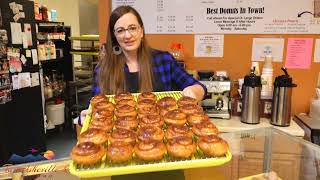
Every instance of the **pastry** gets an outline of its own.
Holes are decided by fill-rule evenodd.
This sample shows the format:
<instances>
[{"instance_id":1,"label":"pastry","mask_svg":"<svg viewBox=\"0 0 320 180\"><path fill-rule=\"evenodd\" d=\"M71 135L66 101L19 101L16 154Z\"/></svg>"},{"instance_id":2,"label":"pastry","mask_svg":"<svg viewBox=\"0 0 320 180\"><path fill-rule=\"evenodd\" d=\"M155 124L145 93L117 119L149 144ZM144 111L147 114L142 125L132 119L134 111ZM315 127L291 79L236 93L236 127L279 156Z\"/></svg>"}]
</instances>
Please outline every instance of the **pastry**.
<instances>
[{"instance_id":1,"label":"pastry","mask_svg":"<svg viewBox=\"0 0 320 180\"><path fill-rule=\"evenodd\" d=\"M80 143L85 142L92 142L96 144L101 145L106 143L108 139L107 133L104 131L100 129L92 128L90 128L84 132L80 134L79 139L79 141Z\"/></svg>"},{"instance_id":2,"label":"pastry","mask_svg":"<svg viewBox=\"0 0 320 180\"><path fill-rule=\"evenodd\" d=\"M170 155L174 157L183 158L188 158L192 156L196 149L196 145L193 141L191 137L179 137L177 138L176 138L168 140L168 142L166 146L169 154Z\"/></svg>"},{"instance_id":3,"label":"pastry","mask_svg":"<svg viewBox=\"0 0 320 180\"><path fill-rule=\"evenodd\" d=\"M92 128L96 129L100 129L104 131L105 132L111 132L113 128L113 122L111 118L106 118L102 117L98 118L97 117L95 118L91 121L89 125L89 129Z\"/></svg>"},{"instance_id":4,"label":"pastry","mask_svg":"<svg viewBox=\"0 0 320 180\"><path fill-rule=\"evenodd\" d=\"M141 141L155 140L156 141L163 141L164 133L162 129L158 127L154 126L144 126L140 128L139 129L137 132L138 136L138 140Z\"/></svg>"},{"instance_id":5,"label":"pastry","mask_svg":"<svg viewBox=\"0 0 320 180\"><path fill-rule=\"evenodd\" d=\"M141 109L145 107L155 107L156 106L156 102L150 99L143 99L137 102L137 108L140 109Z\"/></svg>"},{"instance_id":6,"label":"pastry","mask_svg":"<svg viewBox=\"0 0 320 180\"><path fill-rule=\"evenodd\" d=\"M220 132L218 130L217 128L212 122L208 121L203 121L203 122L196 124L193 125L192 130L193 131L195 135L199 136L216 135Z\"/></svg>"},{"instance_id":7,"label":"pastry","mask_svg":"<svg viewBox=\"0 0 320 180\"><path fill-rule=\"evenodd\" d=\"M94 106L92 107L93 109L92 113L94 114L100 111L104 111L104 110L113 112L115 109L115 105L113 103L109 102L100 102L98 103Z\"/></svg>"},{"instance_id":8,"label":"pastry","mask_svg":"<svg viewBox=\"0 0 320 180\"><path fill-rule=\"evenodd\" d=\"M189 104L192 104L197 105L197 100L191 97L185 96L184 96L180 98L177 103L179 107Z\"/></svg>"},{"instance_id":9,"label":"pastry","mask_svg":"<svg viewBox=\"0 0 320 180\"><path fill-rule=\"evenodd\" d=\"M199 148L207 155L210 156L223 156L227 153L228 149L228 145L226 141L219 137L215 135L211 135L207 136L203 136L199 138L198 143Z\"/></svg>"},{"instance_id":10,"label":"pastry","mask_svg":"<svg viewBox=\"0 0 320 180\"><path fill-rule=\"evenodd\" d=\"M137 128L139 123L139 122L135 116L124 116L117 118L114 124L115 124L115 127L118 128L129 129L133 130Z\"/></svg>"},{"instance_id":11,"label":"pastry","mask_svg":"<svg viewBox=\"0 0 320 180\"><path fill-rule=\"evenodd\" d=\"M177 104L176 100L172 97L165 97L161 98L159 101L158 99L157 105L159 108L169 106L176 106Z\"/></svg>"},{"instance_id":12,"label":"pastry","mask_svg":"<svg viewBox=\"0 0 320 180\"><path fill-rule=\"evenodd\" d=\"M182 126L170 125L166 131L165 136L167 139L171 139L183 136L186 136L192 138L193 134L191 130L186 126Z\"/></svg>"},{"instance_id":13,"label":"pastry","mask_svg":"<svg viewBox=\"0 0 320 180\"><path fill-rule=\"evenodd\" d=\"M160 111L160 115L163 117L167 112L177 109L177 106L175 105L173 106L164 106L159 108Z\"/></svg>"},{"instance_id":14,"label":"pastry","mask_svg":"<svg viewBox=\"0 0 320 180\"><path fill-rule=\"evenodd\" d=\"M164 121L163 120L160 116L161 115L155 114L157 115L146 115L138 119L141 121L139 123L141 127L148 126L155 126L160 128L164 125Z\"/></svg>"},{"instance_id":15,"label":"pastry","mask_svg":"<svg viewBox=\"0 0 320 180\"><path fill-rule=\"evenodd\" d=\"M210 119L207 114L206 114L202 112L196 112L198 113L189 114L187 118L188 124L192 125L200 123L205 121L209 121Z\"/></svg>"},{"instance_id":16,"label":"pastry","mask_svg":"<svg viewBox=\"0 0 320 180\"><path fill-rule=\"evenodd\" d=\"M107 155L108 159L115 163L125 162L131 159L133 154L133 148L131 144L119 142L115 142L108 146Z\"/></svg>"},{"instance_id":17,"label":"pastry","mask_svg":"<svg viewBox=\"0 0 320 180\"><path fill-rule=\"evenodd\" d=\"M151 92L145 92L141 93L138 97L138 102L142 100L149 99L155 102L157 101L157 98L155 94Z\"/></svg>"},{"instance_id":18,"label":"pastry","mask_svg":"<svg viewBox=\"0 0 320 180\"><path fill-rule=\"evenodd\" d=\"M164 119L165 122L170 125L170 124L173 125L183 125L185 124L187 120L186 117L187 117L185 113L184 113L180 110L179 109L175 109L175 110L170 111L165 114Z\"/></svg>"},{"instance_id":19,"label":"pastry","mask_svg":"<svg viewBox=\"0 0 320 180\"><path fill-rule=\"evenodd\" d=\"M166 149L164 144L162 143L164 142L154 141L150 140L152 141L142 141L136 144L134 151L137 157L143 160L149 161L156 160L161 160L165 153L166 153Z\"/></svg>"},{"instance_id":20,"label":"pastry","mask_svg":"<svg viewBox=\"0 0 320 180\"><path fill-rule=\"evenodd\" d=\"M123 105L128 105L134 107L136 107L136 102L132 99L122 99L118 101L117 101L116 105L116 109L122 106Z\"/></svg>"},{"instance_id":21,"label":"pastry","mask_svg":"<svg viewBox=\"0 0 320 180\"><path fill-rule=\"evenodd\" d=\"M117 96L116 94L114 98L116 103L119 102L119 101L124 99L129 100L134 100L134 98L132 94L128 92L124 92L122 93L118 93Z\"/></svg>"},{"instance_id":22,"label":"pastry","mask_svg":"<svg viewBox=\"0 0 320 180\"><path fill-rule=\"evenodd\" d=\"M127 105L122 105L122 106L115 110L115 115L116 117L131 116L137 116L137 113L134 107Z\"/></svg>"},{"instance_id":23,"label":"pastry","mask_svg":"<svg viewBox=\"0 0 320 180\"><path fill-rule=\"evenodd\" d=\"M126 143L134 145L136 141L136 133L134 131L127 129L115 129L111 134L109 139L111 143L114 143L119 141L120 142Z\"/></svg>"},{"instance_id":24,"label":"pastry","mask_svg":"<svg viewBox=\"0 0 320 180\"><path fill-rule=\"evenodd\" d=\"M92 115L92 120L99 119L111 119L111 120L113 119L113 115L114 115L113 111L103 110L99 110L101 111L97 111L93 114Z\"/></svg>"},{"instance_id":25,"label":"pastry","mask_svg":"<svg viewBox=\"0 0 320 180\"><path fill-rule=\"evenodd\" d=\"M73 147L70 155L73 161L78 164L85 165L92 165L99 162L103 157L105 154L105 149L100 145L95 144L92 142L82 142L84 143L80 143Z\"/></svg>"},{"instance_id":26,"label":"pastry","mask_svg":"<svg viewBox=\"0 0 320 180\"><path fill-rule=\"evenodd\" d=\"M179 109L184 113L187 115L193 114L196 113L203 112L202 106L201 108L200 106L193 104L186 104L188 105L181 106Z\"/></svg>"},{"instance_id":27,"label":"pastry","mask_svg":"<svg viewBox=\"0 0 320 180\"><path fill-rule=\"evenodd\" d=\"M157 108L154 106L149 106L151 107L144 106L146 107L140 107L138 110L138 117L141 118L144 116L149 115L157 115L159 114Z\"/></svg>"},{"instance_id":28,"label":"pastry","mask_svg":"<svg viewBox=\"0 0 320 180\"><path fill-rule=\"evenodd\" d=\"M108 102L109 101L108 97L104 96L106 95L100 94L95 96L90 100L90 104L93 106L94 106L98 103L103 102Z\"/></svg>"}]
</instances>

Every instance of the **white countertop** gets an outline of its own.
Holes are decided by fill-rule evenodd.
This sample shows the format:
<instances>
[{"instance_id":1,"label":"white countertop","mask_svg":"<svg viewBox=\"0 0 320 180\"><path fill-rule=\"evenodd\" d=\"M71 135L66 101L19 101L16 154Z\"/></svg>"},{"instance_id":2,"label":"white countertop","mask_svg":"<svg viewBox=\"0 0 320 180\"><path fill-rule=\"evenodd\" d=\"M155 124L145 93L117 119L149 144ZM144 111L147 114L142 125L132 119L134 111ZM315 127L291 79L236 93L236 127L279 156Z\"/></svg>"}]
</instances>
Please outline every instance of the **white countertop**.
<instances>
[{"instance_id":1,"label":"white countertop","mask_svg":"<svg viewBox=\"0 0 320 180\"><path fill-rule=\"evenodd\" d=\"M224 119L219 119L211 118L212 122L216 125L220 132L232 132L246 130L254 129L256 128L271 127L271 126L275 128L285 132L291 135L300 137L304 136L304 131L297 123L292 120L290 122L290 126L286 127L281 127L272 125L269 123L269 119L265 118L260 118L260 123L258 124L252 124L254 125L242 123L239 116L233 116L230 120Z\"/></svg>"}]
</instances>

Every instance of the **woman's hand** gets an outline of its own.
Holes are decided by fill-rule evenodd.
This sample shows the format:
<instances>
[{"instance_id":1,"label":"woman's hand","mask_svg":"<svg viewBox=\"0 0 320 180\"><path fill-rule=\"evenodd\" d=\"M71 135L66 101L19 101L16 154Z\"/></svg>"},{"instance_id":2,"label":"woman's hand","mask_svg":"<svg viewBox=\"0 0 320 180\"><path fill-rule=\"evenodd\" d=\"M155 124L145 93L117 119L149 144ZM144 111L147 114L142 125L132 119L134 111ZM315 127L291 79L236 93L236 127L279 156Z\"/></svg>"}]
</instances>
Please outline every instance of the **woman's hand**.
<instances>
[{"instance_id":1,"label":"woman's hand","mask_svg":"<svg viewBox=\"0 0 320 180\"><path fill-rule=\"evenodd\" d=\"M191 86L189 86L185 88L184 88L182 92L184 96L188 96L196 99L199 101L201 101L202 100L204 96L204 92L205 92L202 86L197 84Z\"/></svg>"},{"instance_id":2,"label":"woman's hand","mask_svg":"<svg viewBox=\"0 0 320 180\"><path fill-rule=\"evenodd\" d=\"M92 113L91 109L85 109L87 110L82 110L79 118L81 118L79 120L81 121L77 123L81 123L78 125L82 125L83 124L86 117L86 115L91 114Z\"/></svg>"}]
</instances>

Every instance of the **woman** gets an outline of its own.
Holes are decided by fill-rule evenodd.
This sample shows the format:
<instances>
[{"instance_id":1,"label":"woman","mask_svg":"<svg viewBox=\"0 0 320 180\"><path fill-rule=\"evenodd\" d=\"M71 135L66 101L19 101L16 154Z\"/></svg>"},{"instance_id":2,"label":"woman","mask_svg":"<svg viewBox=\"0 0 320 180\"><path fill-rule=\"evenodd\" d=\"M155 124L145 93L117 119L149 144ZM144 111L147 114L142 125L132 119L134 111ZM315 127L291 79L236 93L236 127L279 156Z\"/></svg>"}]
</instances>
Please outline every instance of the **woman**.
<instances>
[{"instance_id":1,"label":"woman","mask_svg":"<svg viewBox=\"0 0 320 180\"><path fill-rule=\"evenodd\" d=\"M100 93L109 94L116 94L122 92L139 92L162 91L182 90L183 95L193 97L200 101L204 96L206 90L205 86L200 83L178 66L177 62L170 53L153 49L150 48L145 38L145 31L141 17L136 10L129 6L120 6L111 13L109 21L109 25L106 44L102 45L99 65L98 63L95 78L95 83L93 87L93 96ZM88 113L87 111L83 111L80 116L82 116Z\"/></svg>"}]
</instances>

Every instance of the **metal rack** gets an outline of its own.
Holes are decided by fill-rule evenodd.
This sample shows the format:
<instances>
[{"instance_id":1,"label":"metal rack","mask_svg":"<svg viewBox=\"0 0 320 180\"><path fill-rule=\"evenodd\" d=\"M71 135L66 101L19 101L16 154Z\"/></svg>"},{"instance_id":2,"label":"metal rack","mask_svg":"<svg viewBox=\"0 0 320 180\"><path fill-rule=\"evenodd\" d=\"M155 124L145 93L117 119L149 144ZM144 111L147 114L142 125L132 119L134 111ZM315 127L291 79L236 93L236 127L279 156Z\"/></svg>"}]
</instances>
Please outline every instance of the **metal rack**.
<instances>
[{"instance_id":1,"label":"metal rack","mask_svg":"<svg viewBox=\"0 0 320 180\"><path fill-rule=\"evenodd\" d=\"M72 37L68 38L72 41L72 48L70 53L74 57L72 58L73 76L73 81L69 82L70 86L73 87L73 92L72 94L74 98L74 104L71 111L75 116L79 114L81 110L87 108L88 104L88 100L91 95L91 92L93 83L93 79L94 69L97 62L99 52L99 35L83 35L82 36Z\"/></svg>"}]
</instances>

